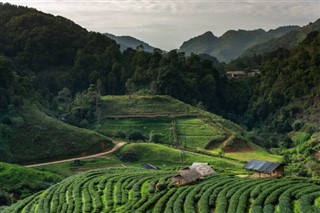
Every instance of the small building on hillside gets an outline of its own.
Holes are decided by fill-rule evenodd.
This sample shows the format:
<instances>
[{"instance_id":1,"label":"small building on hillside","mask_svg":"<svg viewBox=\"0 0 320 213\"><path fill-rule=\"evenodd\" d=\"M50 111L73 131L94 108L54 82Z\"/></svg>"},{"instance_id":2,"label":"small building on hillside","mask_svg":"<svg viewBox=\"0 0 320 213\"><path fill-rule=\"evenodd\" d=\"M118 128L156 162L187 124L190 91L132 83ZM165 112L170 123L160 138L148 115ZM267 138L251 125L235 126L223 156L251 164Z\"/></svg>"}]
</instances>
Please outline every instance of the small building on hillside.
<instances>
[{"instance_id":1,"label":"small building on hillside","mask_svg":"<svg viewBox=\"0 0 320 213\"><path fill-rule=\"evenodd\" d=\"M250 161L244 165L243 169L247 170L248 171L253 171L257 173L253 175L253 177L268 178L280 177L284 176L284 164L282 163L277 163L265 161L257 160L252 160Z\"/></svg>"},{"instance_id":2,"label":"small building on hillside","mask_svg":"<svg viewBox=\"0 0 320 213\"><path fill-rule=\"evenodd\" d=\"M237 79L250 78L255 76L261 73L260 72L259 70L254 70L249 72L241 71L227 71L226 73L228 78L231 79Z\"/></svg>"},{"instance_id":3,"label":"small building on hillside","mask_svg":"<svg viewBox=\"0 0 320 213\"><path fill-rule=\"evenodd\" d=\"M246 73L243 71L227 71L226 73L228 78L231 79L239 79L244 78L246 77Z\"/></svg>"},{"instance_id":4,"label":"small building on hillside","mask_svg":"<svg viewBox=\"0 0 320 213\"><path fill-rule=\"evenodd\" d=\"M179 174L171 178L171 182L176 185L178 186L182 186L191 184L195 182L201 178L202 178L201 174L196 171L197 170L191 169L183 169L179 171Z\"/></svg>"},{"instance_id":5,"label":"small building on hillside","mask_svg":"<svg viewBox=\"0 0 320 213\"><path fill-rule=\"evenodd\" d=\"M203 177L216 174L216 172L207 164L209 163L201 163L195 162L188 168L192 169L196 169L195 170L203 176L201 177Z\"/></svg>"},{"instance_id":6,"label":"small building on hillside","mask_svg":"<svg viewBox=\"0 0 320 213\"><path fill-rule=\"evenodd\" d=\"M207 176L216 174L216 172L207 164L209 163L199 163L195 162L190 166L179 170L179 174L173 177L172 176L171 182L176 185L179 186L181 186L191 184L195 182L200 179L202 179Z\"/></svg>"},{"instance_id":7,"label":"small building on hillside","mask_svg":"<svg viewBox=\"0 0 320 213\"><path fill-rule=\"evenodd\" d=\"M68 116L69 116L69 113L63 113L65 114L61 114L57 116L57 119L62 121L66 121Z\"/></svg>"}]
</instances>

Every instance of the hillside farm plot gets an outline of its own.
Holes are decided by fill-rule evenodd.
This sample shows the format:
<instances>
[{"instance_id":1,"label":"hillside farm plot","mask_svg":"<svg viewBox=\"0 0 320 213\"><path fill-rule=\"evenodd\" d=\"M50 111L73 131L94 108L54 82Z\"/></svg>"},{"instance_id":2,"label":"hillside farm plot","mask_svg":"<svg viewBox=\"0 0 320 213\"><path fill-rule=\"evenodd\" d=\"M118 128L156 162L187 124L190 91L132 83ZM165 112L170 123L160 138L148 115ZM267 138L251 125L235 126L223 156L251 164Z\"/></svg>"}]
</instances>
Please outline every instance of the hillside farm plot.
<instances>
[{"instance_id":1,"label":"hillside farm plot","mask_svg":"<svg viewBox=\"0 0 320 213\"><path fill-rule=\"evenodd\" d=\"M295 179L282 179L278 180L264 179L255 179L241 178L230 176L216 175L199 181L194 185L179 187L174 186L170 183L170 179L176 172L172 172L156 171L152 172L141 169L101 169L87 172L68 178L44 191L27 198L3 210L3 213L20 212L24 213L29 212L150 212L158 213L187 212L192 212L207 213L214 212L218 213L235 212L252 212L257 213L272 212L278 212L282 213L291 212L316 213L320 211L319 201L320 193L320 186L314 183L303 180Z\"/></svg>"},{"instance_id":2,"label":"hillside farm plot","mask_svg":"<svg viewBox=\"0 0 320 213\"><path fill-rule=\"evenodd\" d=\"M163 134L164 140L168 145L169 143L170 145L172 132L171 127L171 123L172 119L170 118L130 118L128 119L104 119L101 126L99 130L102 133L106 133L115 136L121 132L125 133L127 137L127 135L131 132L135 132L134 131L142 133L145 138L148 139L151 132Z\"/></svg>"},{"instance_id":3,"label":"hillside farm plot","mask_svg":"<svg viewBox=\"0 0 320 213\"><path fill-rule=\"evenodd\" d=\"M138 116L142 117L151 116L168 116L187 115L198 114L198 109L175 99L169 96L142 96L134 95L130 97L128 96L106 96L102 97L102 112L101 114L107 117L114 116Z\"/></svg>"},{"instance_id":4,"label":"hillside farm plot","mask_svg":"<svg viewBox=\"0 0 320 213\"><path fill-rule=\"evenodd\" d=\"M222 145L221 144L225 138L227 133L215 126L207 124L200 118L177 118L164 117L160 118L144 118L110 119L104 119L99 130L99 132L117 136L121 131L127 135L131 132L137 131L142 133L147 140L149 137L150 133L160 133L163 137L163 143L168 144L174 145L177 143L173 141L173 126L172 121L175 121L176 129L179 143L185 146L195 148L205 148L210 141L218 141L216 146Z\"/></svg>"},{"instance_id":5,"label":"hillside farm plot","mask_svg":"<svg viewBox=\"0 0 320 213\"><path fill-rule=\"evenodd\" d=\"M186 145L187 147L200 148L205 148L210 141L217 141L216 147L220 145L219 142L223 142L226 137L227 132L223 131L220 127L213 124L210 125L200 118L185 118L183 119L177 119L176 121L178 138L180 143Z\"/></svg>"}]
</instances>

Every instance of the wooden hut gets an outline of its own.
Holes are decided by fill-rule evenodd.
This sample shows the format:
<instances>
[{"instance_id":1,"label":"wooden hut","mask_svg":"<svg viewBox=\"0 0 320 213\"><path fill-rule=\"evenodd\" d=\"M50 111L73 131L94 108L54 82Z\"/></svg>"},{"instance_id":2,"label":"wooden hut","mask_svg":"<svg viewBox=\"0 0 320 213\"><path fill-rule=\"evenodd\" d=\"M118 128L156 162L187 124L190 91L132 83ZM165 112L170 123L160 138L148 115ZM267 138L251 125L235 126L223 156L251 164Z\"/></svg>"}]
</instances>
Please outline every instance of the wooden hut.
<instances>
[{"instance_id":1,"label":"wooden hut","mask_svg":"<svg viewBox=\"0 0 320 213\"><path fill-rule=\"evenodd\" d=\"M181 186L191 184L195 182L202 177L201 174L194 169L183 169L179 171L179 174L171 178L171 182L176 185L179 186Z\"/></svg>"},{"instance_id":2,"label":"wooden hut","mask_svg":"<svg viewBox=\"0 0 320 213\"><path fill-rule=\"evenodd\" d=\"M248 171L254 171L257 173L252 176L254 177L280 177L284 176L284 164L258 160L251 160L242 168L246 169Z\"/></svg>"}]
</instances>

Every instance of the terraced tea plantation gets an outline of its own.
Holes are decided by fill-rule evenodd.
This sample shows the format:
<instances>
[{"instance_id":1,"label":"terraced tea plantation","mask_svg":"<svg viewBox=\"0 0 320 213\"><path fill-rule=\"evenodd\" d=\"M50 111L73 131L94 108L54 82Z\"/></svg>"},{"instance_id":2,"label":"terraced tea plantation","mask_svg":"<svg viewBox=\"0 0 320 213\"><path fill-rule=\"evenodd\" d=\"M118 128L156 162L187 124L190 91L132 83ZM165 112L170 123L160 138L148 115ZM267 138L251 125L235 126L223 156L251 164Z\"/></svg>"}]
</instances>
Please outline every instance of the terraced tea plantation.
<instances>
[{"instance_id":1,"label":"terraced tea plantation","mask_svg":"<svg viewBox=\"0 0 320 213\"><path fill-rule=\"evenodd\" d=\"M320 185L302 180L285 178L280 180L266 179L257 179L241 178L230 176L216 175L197 182L196 184L190 186L176 187L170 183L170 178L177 172L167 171L156 171L152 172L141 169L127 169L106 169L94 170L71 177L61 182L6 209L2 212L48 212L52 213L69 212L155 212L159 213L164 212L169 213L190 212L211 213L209 212L225 213L248 212L256 213L277 212L285 213L289 212L316 213L320 212Z\"/></svg>"}]
</instances>

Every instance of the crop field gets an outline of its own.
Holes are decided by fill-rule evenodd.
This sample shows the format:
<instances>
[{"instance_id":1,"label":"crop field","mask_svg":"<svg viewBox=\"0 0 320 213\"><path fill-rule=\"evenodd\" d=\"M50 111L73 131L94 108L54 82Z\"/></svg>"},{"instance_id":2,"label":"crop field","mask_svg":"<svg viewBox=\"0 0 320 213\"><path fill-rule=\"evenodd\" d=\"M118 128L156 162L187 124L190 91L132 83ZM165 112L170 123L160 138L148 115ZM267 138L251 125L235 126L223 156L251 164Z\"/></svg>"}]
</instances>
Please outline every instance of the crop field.
<instances>
[{"instance_id":1,"label":"crop field","mask_svg":"<svg viewBox=\"0 0 320 213\"><path fill-rule=\"evenodd\" d=\"M102 124L99 131L103 133L105 131L111 135L109 136L115 135L119 132L123 132L127 134L133 131L138 131L142 133L146 139L148 138L150 133L159 133L163 135L165 143L174 145L173 136L173 132L172 121L175 120L176 122L177 135L180 143L188 147L200 148L204 148L210 140L218 140L222 141L227 133L221 130L217 126L206 124L201 118L177 118L175 119L167 117L162 118L140 118L118 119L105 119Z\"/></svg>"},{"instance_id":2,"label":"crop field","mask_svg":"<svg viewBox=\"0 0 320 213\"><path fill-rule=\"evenodd\" d=\"M19 212L25 213L30 212L48 212L52 213L69 212L137 212L171 213L188 212L211 213L209 212L224 213L249 212L256 213L278 212L283 213L291 212L296 213L316 213L320 212L319 200L320 194L320 186L314 183L299 179L294 179L286 178L277 180L269 179L252 179L229 176L218 175L207 178L189 186L177 187L170 183L170 178L176 173L171 171L149 171L141 169L102 169L98 170L94 170L70 177L44 191L38 193L21 201L14 205L3 210L4 213Z\"/></svg>"}]
</instances>

